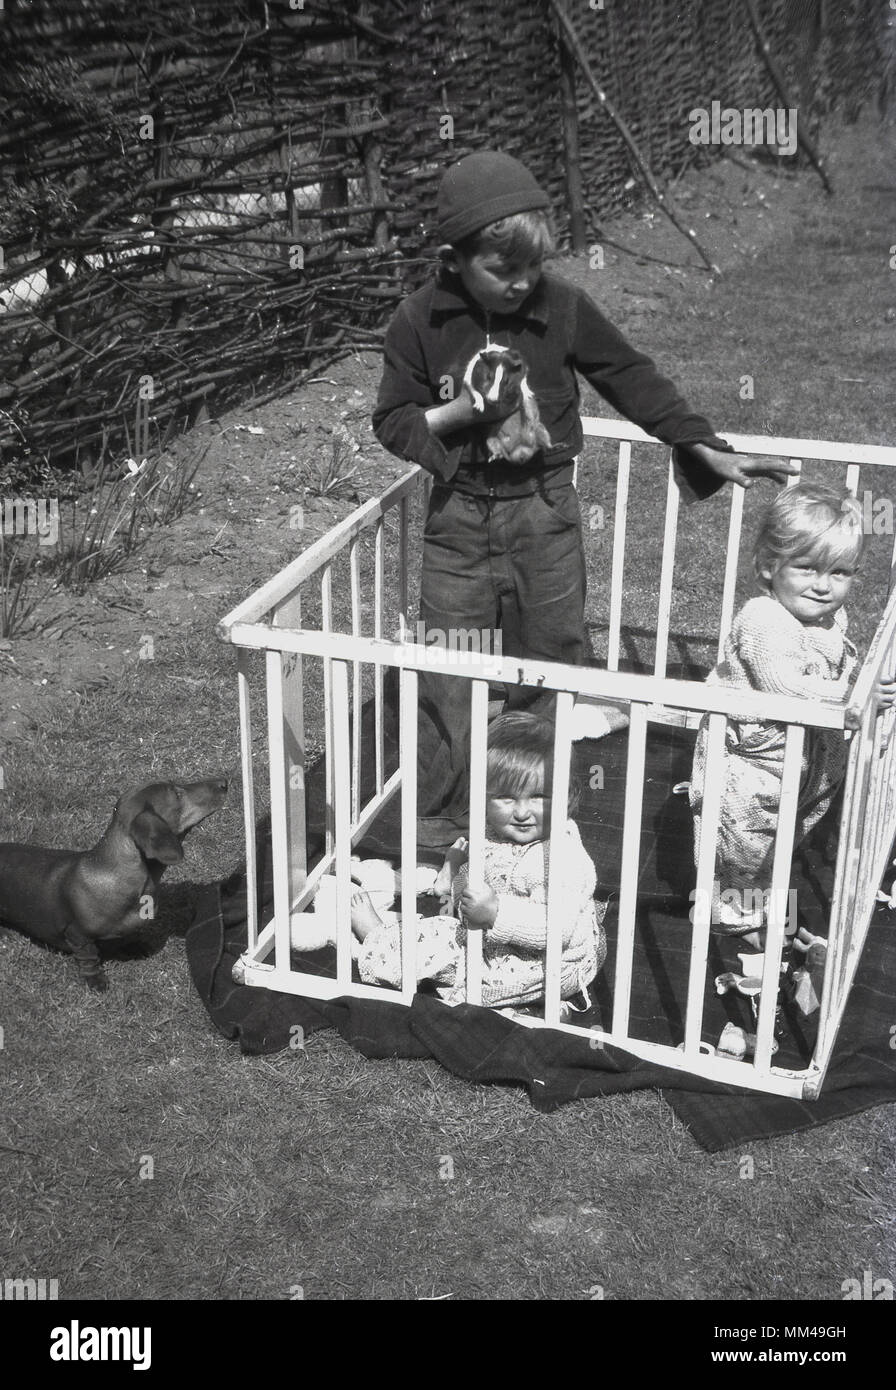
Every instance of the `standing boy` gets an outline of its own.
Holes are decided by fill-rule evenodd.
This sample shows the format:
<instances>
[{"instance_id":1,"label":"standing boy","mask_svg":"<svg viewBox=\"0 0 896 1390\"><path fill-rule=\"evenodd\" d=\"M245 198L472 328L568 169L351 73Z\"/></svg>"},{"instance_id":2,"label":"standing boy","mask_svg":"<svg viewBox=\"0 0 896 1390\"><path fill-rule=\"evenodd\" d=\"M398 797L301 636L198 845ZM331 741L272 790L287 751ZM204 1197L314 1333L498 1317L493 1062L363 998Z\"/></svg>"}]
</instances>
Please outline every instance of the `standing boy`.
<instances>
[{"instance_id":1,"label":"standing boy","mask_svg":"<svg viewBox=\"0 0 896 1390\"><path fill-rule=\"evenodd\" d=\"M419 464L435 476L424 534L420 613L424 630L501 630L501 654L579 664L584 660L585 568L578 501L572 485L573 462L582 445L577 371L621 414L675 449L678 482L691 497L706 498L728 480L747 486L756 475L788 473L735 455L702 416L695 414L648 357L632 348L583 291L542 271L543 258L554 250L547 196L523 164L502 152L484 151L469 155L447 170L437 198L441 265L436 277L402 302L386 333L384 370L373 420L375 434L391 453ZM430 826L420 825L420 843L446 844L466 824L471 691L466 680L421 672L418 756L419 808ZM528 367L528 381L551 441L524 464L489 459L488 426L510 412L496 403L478 412L463 377L472 358L491 341L518 352ZM528 704L532 691L509 690L508 706Z\"/></svg>"}]
</instances>

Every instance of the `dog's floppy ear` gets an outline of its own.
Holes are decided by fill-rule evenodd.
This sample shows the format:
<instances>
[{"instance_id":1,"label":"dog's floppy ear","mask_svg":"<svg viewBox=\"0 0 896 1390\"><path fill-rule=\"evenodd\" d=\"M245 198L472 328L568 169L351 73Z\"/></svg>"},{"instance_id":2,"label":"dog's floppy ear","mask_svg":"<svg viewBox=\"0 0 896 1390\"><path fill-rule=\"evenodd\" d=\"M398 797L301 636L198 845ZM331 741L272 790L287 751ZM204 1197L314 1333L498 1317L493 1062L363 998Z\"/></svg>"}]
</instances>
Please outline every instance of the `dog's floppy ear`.
<instances>
[{"instance_id":1,"label":"dog's floppy ear","mask_svg":"<svg viewBox=\"0 0 896 1390\"><path fill-rule=\"evenodd\" d=\"M135 843L147 859L154 859L167 865L182 861L184 854L180 841L167 824L153 808L146 806L135 815L128 826L128 832Z\"/></svg>"}]
</instances>

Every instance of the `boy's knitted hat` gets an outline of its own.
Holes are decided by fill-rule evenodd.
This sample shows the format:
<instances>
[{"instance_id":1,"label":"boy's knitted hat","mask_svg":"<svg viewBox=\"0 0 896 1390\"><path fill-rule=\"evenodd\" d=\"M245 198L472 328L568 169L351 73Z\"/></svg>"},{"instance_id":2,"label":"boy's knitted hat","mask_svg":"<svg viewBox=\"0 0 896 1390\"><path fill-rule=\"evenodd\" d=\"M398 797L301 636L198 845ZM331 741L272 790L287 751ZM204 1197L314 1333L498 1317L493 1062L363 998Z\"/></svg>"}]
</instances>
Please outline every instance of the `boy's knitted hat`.
<instances>
[{"instance_id":1,"label":"boy's knitted hat","mask_svg":"<svg viewBox=\"0 0 896 1390\"><path fill-rule=\"evenodd\" d=\"M437 208L438 235L441 241L454 245L491 223L521 212L550 208L550 200L526 167L513 157L497 151L480 151L464 157L445 172L439 190Z\"/></svg>"}]
</instances>

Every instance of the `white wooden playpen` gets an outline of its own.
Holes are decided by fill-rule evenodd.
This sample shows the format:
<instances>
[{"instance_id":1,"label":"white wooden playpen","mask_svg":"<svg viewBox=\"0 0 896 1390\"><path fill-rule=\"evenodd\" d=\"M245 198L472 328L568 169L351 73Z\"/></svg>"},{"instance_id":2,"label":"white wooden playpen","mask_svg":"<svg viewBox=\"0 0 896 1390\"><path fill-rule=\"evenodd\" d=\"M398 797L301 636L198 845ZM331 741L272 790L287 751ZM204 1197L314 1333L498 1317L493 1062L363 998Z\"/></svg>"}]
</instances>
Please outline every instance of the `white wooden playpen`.
<instances>
[{"instance_id":1,"label":"white wooden playpen","mask_svg":"<svg viewBox=\"0 0 896 1390\"><path fill-rule=\"evenodd\" d=\"M591 467L592 439L618 449L606 669L507 658L489 651L417 643L408 610L411 501L429 488L429 476L414 467L379 497L361 506L231 612L220 624L221 637L238 647L248 887L248 945L243 960L245 983L318 998L365 996L409 1003L415 989L416 930L406 930L417 891L416 733L418 672L435 671L469 683L472 712L469 867L475 880L483 859L487 714L490 682L520 683L557 691L553 804L567 803L573 708L578 700L611 701L627 710L629 722L612 1018L606 1029L590 1029L594 1042L703 1077L775 1094L814 1098L822 1085L896 831L894 716L877 706L875 684L896 658L896 561L887 542L889 597L847 702L838 708L766 693L736 692L737 709L787 726L782 790L755 1049L744 1061L709 1053L701 1042L726 713L734 711L734 691L667 676L680 495L669 463L652 675L619 669L632 467L657 465L658 441L620 421L584 418L586 446L579 468ZM695 725L707 711L711 716L703 820L706 832L696 880L686 1014L678 1045L644 1041L629 1034L647 729L654 723ZM803 1071L773 1065L774 1029L804 730L836 729L849 736L848 764L829 922L827 960L814 1056ZM350 929L351 854L384 806L392 797L401 797L402 989L366 985L353 979ZM739 452L812 463L859 495L864 469L896 466L896 448L732 435L729 440ZM325 843L317 863L306 863L306 765L312 762L304 714L309 667L322 675L326 809ZM322 899L322 879L337 926L335 974L308 974L291 962L291 944ZM523 1026L580 1029L559 1021L562 903L553 888L549 893L545 1017L520 1019ZM729 486L727 548L718 627L718 652L733 619L745 492ZM272 829L273 917L257 920L256 812L268 781ZM397 667L400 690L400 744L397 770L386 773L384 672ZM254 747L251 652L265 653L267 737ZM467 1001L481 1000L481 934L470 932L467 949ZM372 696L374 747L362 750L362 705L365 693ZM362 754L373 761L373 791L362 800ZM333 620L340 606L347 620Z\"/></svg>"}]
</instances>

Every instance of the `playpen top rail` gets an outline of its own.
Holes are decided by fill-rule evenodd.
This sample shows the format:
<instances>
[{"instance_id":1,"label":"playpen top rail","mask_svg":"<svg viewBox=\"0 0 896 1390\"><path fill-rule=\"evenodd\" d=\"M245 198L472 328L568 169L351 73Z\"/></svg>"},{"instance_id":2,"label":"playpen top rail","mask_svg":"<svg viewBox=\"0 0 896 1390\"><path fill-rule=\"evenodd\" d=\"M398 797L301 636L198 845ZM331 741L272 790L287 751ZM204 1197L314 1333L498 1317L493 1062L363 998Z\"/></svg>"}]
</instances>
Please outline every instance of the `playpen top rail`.
<instances>
[{"instance_id":1,"label":"playpen top rail","mask_svg":"<svg viewBox=\"0 0 896 1390\"><path fill-rule=\"evenodd\" d=\"M724 437L737 452L765 457L797 458L853 464L896 467L896 447L781 437L742 435L725 431ZM644 442L658 445L657 439L629 422L586 416L581 417L584 436L619 441Z\"/></svg>"},{"instance_id":2,"label":"playpen top rail","mask_svg":"<svg viewBox=\"0 0 896 1390\"><path fill-rule=\"evenodd\" d=\"M457 652L442 646L352 636L348 634L296 628L271 628L261 624L235 623L230 630L230 640L240 646L326 658L331 661L364 662L417 670L554 690L562 690L626 705L639 702L691 711L718 712L743 720L774 721L841 730L845 727L846 705L809 702L803 697L762 692L632 672L620 672L469 651Z\"/></svg>"}]
</instances>

